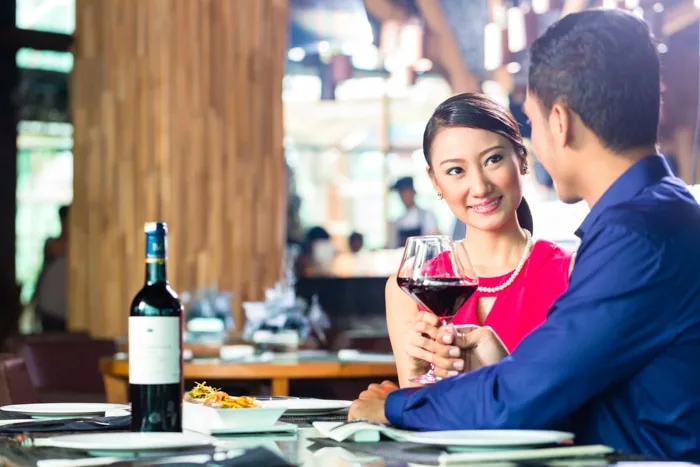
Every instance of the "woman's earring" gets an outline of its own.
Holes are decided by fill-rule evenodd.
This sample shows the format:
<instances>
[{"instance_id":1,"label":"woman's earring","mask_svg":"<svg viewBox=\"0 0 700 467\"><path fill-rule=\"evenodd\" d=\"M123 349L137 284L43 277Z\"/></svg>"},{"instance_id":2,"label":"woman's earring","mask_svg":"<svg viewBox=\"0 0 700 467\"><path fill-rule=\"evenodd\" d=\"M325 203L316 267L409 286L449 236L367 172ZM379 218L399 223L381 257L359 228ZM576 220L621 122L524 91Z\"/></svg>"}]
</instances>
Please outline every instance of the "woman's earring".
<instances>
[{"instance_id":1,"label":"woman's earring","mask_svg":"<svg viewBox=\"0 0 700 467\"><path fill-rule=\"evenodd\" d=\"M528 173L528 165L527 163L523 163L521 169L522 174L524 175Z\"/></svg>"},{"instance_id":2,"label":"woman's earring","mask_svg":"<svg viewBox=\"0 0 700 467\"><path fill-rule=\"evenodd\" d=\"M440 192L438 192L437 195L438 199L442 199L443 197L442 193Z\"/></svg>"}]
</instances>

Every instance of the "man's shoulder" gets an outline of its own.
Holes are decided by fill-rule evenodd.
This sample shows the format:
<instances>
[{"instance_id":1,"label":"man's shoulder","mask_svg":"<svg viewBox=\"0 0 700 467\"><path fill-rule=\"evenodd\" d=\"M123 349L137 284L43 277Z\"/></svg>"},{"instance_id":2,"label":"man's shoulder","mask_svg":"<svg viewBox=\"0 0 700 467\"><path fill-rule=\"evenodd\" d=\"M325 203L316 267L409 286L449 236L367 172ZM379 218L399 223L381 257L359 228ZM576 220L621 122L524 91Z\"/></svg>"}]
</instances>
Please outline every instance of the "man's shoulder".
<instances>
[{"instance_id":1,"label":"man's shoulder","mask_svg":"<svg viewBox=\"0 0 700 467\"><path fill-rule=\"evenodd\" d=\"M654 190L643 191L637 196L625 202L608 207L600 215L596 221L594 231L614 235L633 235L643 238L653 247L667 249L669 245L696 249L700 248L695 246L696 240L700 235L700 206L684 187L674 186L661 186Z\"/></svg>"}]
</instances>

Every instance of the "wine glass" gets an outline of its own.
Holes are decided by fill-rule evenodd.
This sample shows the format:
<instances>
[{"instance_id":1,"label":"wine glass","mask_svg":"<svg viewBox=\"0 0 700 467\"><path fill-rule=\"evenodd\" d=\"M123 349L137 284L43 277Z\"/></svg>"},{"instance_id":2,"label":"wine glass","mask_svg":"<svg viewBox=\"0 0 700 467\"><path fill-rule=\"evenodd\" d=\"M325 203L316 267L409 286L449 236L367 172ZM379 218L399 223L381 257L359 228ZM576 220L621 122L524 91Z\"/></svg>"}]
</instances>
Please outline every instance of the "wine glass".
<instances>
[{"instance_id":1,"label":"wine glass","mask_svg":"<svg viewBox=\"0 0 700 467\"><path fill-rule=\"evenodd\" d=\"M402 261L397 274L397 282L400 288L410 296L425 311L433 312L439 319L442 326L447 326L452 318L476 290L478 286L478 278L472 266L463 241L453 241L450 236L411 236L407 240ZM429 371L410 380L423 384L431 384L437 381L431 364Z\"/></svg>"}]
</instances>

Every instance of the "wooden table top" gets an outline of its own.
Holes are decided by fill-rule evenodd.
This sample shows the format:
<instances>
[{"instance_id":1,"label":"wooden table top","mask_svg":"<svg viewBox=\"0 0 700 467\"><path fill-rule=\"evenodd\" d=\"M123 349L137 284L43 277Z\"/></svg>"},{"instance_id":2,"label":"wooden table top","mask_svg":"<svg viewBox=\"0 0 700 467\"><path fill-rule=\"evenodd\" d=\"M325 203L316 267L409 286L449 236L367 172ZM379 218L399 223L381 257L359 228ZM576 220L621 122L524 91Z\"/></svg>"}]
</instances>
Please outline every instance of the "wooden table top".
<instances>
[{"instance_id":1,"label":"wooden table top","mask_svg":"<svg viewBox=\"0 0 700 467\"><path fill-rule=\"evenodd\" d=\"M335 358L326 359L280 360L253 362L232 362L215 359L198 359L184 363L183 370L185 379L216 379L239 380L285 378L292 379L351 378L387 377L396 375L396 367L394 362L352 361L342 361ZM104 374L116 377L128 378L128 360L107 357L100 361L100 370Z\"/></svg>"}]
</instances>

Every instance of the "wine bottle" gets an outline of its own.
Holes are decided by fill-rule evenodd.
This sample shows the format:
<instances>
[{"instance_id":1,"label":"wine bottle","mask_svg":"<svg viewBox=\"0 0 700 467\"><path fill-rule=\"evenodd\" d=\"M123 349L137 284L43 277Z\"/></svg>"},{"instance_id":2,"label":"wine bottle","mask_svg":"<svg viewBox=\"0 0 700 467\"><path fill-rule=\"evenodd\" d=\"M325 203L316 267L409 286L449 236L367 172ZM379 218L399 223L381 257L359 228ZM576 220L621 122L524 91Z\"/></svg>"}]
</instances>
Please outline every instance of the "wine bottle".
<instances>
[{"instance_id":1,"label":"wine bottle","mask_svg":"<svg viewBox=\"0 0 700 467\"><path fill-rule=\"evenodd\" d=\"M182 364L182 337L183 315L182 306L177 295L169 285L166 272L167 244L167 227L165 223L148 223L145 227L146 245L145 284L132 300L129 322L129 386L132 418L130 430L144 432L182 432L182 402L184 387Z\"/></svg>"}]
</instances>

